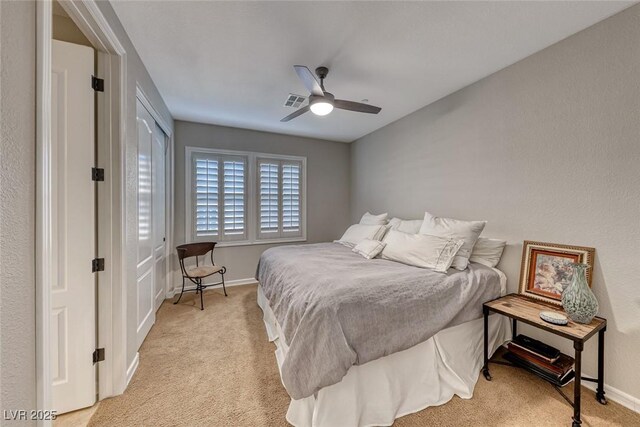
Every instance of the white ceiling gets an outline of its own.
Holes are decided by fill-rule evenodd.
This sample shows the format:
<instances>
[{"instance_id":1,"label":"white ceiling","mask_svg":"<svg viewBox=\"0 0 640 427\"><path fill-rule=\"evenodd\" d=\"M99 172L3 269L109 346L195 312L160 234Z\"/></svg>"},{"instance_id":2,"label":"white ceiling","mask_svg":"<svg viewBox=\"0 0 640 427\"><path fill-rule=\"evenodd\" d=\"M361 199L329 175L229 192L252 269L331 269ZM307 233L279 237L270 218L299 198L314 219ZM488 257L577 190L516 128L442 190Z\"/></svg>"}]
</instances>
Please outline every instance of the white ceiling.
<instances>
[{"instance_id":1,"label":"white ceiling","mask_svg":"<svg viewBox=\"0 0 640 427\"><path fill-rule=\"evenodd\" d=\"M634 3L613 1L557 2L330 2L323 1L273 2L114 1L113 6L174 117L177 119L350 142L373 131L620 11ZM331 69L324 86L338 98L359 101L365 98L383 109L377 116L337 110L324 118L308 113L287 123L278 121L294 110L283 105L289 92L308 96L293 68L294 64L306 65L311 69L323 64Z\"/></svg>"}]
</instances>

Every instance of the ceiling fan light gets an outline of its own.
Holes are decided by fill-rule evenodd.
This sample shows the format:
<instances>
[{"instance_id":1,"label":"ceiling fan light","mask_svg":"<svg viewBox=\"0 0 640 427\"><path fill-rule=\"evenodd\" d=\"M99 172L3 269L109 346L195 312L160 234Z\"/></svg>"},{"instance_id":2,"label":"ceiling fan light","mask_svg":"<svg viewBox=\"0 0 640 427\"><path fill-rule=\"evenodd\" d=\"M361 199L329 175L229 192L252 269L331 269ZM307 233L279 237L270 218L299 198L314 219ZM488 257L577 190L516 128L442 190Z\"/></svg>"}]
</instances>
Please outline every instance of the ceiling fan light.
<instances>
[{"instance_id":1,"label":"ceiling fan light","mask_svg":"<svg viewBox=\"0 0 640 427\"><path fill-rule=\"evenodd\" d=\"M319 116L324 116L330 113L333 109L333 104L330 103L325 101L320 101L312 104L311 104L310 108L313 113Z\"/></svg>"}]
</instances>

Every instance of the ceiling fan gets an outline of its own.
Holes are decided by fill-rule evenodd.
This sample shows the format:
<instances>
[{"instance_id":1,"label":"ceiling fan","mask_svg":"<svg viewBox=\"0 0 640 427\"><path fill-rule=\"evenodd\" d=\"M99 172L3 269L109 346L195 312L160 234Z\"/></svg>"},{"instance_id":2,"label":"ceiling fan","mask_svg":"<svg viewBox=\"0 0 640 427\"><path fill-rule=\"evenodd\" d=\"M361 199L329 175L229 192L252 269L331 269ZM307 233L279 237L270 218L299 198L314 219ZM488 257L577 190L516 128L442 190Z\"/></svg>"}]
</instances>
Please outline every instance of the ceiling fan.
<instances>
[{"instance_id":1,"label":"ceiling fan","mask_svg":"<svg viewBox=\"0 0 640 427\"><path fill-rule=\"evenodd\" d=\"M299 109L279 121L283 122L287 122L309 111L317 115L322 116L329 114L335 108L363 113L376 114L380 112L382 108L362 103L337 99L330 93L325 90L323 82L329 71L327 67L320 67L316 68L315 72L320 81L317 80L306 66L294 65L294 69L303 83L310 93L309 100L309 104Z\"/></svg>"}]
</instances>

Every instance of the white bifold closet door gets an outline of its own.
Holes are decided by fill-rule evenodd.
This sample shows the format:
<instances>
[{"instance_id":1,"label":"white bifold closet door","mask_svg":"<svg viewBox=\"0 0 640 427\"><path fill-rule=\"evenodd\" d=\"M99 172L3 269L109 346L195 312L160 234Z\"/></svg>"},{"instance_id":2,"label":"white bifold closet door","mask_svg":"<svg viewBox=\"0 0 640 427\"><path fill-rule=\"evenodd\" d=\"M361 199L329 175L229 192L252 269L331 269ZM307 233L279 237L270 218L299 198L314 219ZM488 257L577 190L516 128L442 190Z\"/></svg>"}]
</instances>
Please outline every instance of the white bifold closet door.
<instances>
[{"instance_id":1,"label":"white bifold closet door","mask_svg":"<svg viewBox=\"0 0 640 427\"><path fill-rule=\"evenodd\" d=\"M96 344L96 273L92 273L92 261L96 253L95 183L91 180L91 169L95 162L94 105L95 93L91 86L91 79L94 69L94 49L87 47L54 40L52 44L52 149L51 156L53 176L51 196L53 217L51 243L54 260L52 267L54 273L51 279L51 345L52 393L53 409L62 413L93 405L96 400L96 368L92 359Z\"/></svg>"},{"instance_id":2,"label":"white bifold closet door","mask_svg":"<svg viewBox=\"0 0 640 427\"><path fill-rule=\"evenodd\" d=\"M138 99L137 104L138 168L138 228L136 298L137 316L137 346L141 345L155 321L155 312L165 298L166 268L165 223L165 178L165 166L166 136L142 103Z\"/></svg>"}]
</instances>

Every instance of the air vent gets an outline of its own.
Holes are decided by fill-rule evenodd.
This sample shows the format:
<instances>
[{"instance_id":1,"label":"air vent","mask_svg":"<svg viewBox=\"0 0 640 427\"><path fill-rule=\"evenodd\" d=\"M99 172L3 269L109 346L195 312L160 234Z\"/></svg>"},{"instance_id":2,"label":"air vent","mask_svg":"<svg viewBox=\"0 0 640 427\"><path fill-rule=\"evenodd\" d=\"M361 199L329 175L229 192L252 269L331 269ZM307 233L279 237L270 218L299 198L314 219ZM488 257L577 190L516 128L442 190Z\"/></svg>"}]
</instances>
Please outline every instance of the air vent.
<instances>
[{"instance_id":1,"label":"air vent","mask_svg":"<svg viewBox=\"0 0 640 427\"><path fill-rule=\"evenodd\" d=\"M284 105L286 107L298 108L304 102L306 98L302 96L294 94L289 94L288 97L285 102Z\"/></svg>"}]
</instances>

